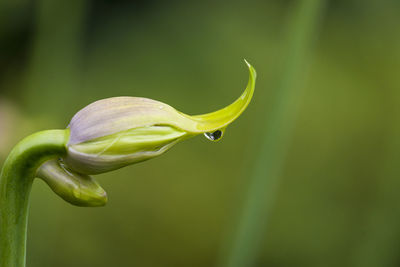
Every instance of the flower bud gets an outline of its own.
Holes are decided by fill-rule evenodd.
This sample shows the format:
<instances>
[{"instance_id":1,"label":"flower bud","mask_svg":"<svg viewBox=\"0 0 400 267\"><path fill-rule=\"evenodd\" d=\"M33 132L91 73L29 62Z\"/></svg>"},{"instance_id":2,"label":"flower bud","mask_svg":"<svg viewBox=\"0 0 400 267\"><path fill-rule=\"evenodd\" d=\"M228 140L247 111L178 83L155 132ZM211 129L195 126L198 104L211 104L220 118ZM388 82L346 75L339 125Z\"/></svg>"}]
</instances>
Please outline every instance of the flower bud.
<instances>
[{"instance_id":1,"label":"flower bud","mask_svg":"<svg viewBox=\"0 0 400 267\"><path fill-rule=\"evenodd\" d=\"M239 98L232 104L220 110L207 114L192 116L181 113L170 106L161 102L149 99L136 97L115 97L97 101L80 110L72 119L69 125L70 137L67 147L67 155L64 160L71 169L84 174L97 174L120 168L124 166L146 160L162 154L175 144L190 137L203 133L208 139L216 141L221 138L226 127L242 113L251 100L254 90L256 73L253 67L247 63L250 73L247 88Z\"/></svg>"},{"instance_id":2,"label":"flower bud","mask_svg":"<svg viewBox=\"0 0 400 267\"><path fill-rule=\"evenodd\" d=\"M36 176L46 182L54 192L66 201L74 205L81 206L92 206L90 207L104 206L107 202L107 195L103 188L90 176L74 172L64 165L63 162L57 159L51 159L42 164L37 171Z\"/></svg>"}]
</instances>

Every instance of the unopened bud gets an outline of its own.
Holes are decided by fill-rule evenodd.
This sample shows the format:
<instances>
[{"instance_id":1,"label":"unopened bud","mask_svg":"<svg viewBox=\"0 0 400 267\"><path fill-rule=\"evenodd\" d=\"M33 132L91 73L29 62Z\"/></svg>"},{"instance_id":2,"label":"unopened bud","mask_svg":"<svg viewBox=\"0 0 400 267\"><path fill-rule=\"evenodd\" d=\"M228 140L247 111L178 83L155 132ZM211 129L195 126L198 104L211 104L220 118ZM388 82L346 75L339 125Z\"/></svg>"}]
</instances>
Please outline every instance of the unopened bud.
<instances>
[{"instance_id":1,"label":"unopened bud","mask_svg":"<svg viewBox=\"0 0 400 267\"><path fill-rule=\"evenodd\" d=\"M207 114L192 116L181 113L170 106L161 102L145 98L131 97L117 97L100 100L93 103L78 112L72 119L69 125L70 137L67 147L67 155L64 160L71 169L84 174L96 174L106 172L155 157L163 153L180 141L199 134L205 134L208 139L216 141L221 138L227 126L241 114L250 102L254 91L256 73L253 67L247 63L250 73L247 88L239 98L232 104L220 110Z\"/></svg>"}]
</instances>

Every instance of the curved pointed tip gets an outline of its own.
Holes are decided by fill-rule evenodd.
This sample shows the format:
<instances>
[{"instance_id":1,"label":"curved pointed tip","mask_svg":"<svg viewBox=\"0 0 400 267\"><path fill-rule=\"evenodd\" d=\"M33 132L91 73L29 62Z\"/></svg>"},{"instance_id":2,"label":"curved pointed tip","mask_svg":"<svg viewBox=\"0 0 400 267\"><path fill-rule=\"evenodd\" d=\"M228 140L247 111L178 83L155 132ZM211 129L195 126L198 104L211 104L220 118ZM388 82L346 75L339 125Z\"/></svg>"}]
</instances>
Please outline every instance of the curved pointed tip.
<instances>
[{"instance_id":1,"label":"curved pointed tip","mask_svg":"<svg viewBox=\"0 0 400 267\"><path fill-rule=\"evenodd\" d=\"M239 98L234 102L228 106L224 108L214 112L201 115L193 116L191 117L197 122L197 132L210 132L219 129L227 127L231 123L237 118L239 117L242 112L246 109L252 98L255 89L256 71L252 65L245 59L244 60L249 69L249 78L247 86L245 90Z\"/></svg>"},{"instance_id":2,"label":"curved pointed tip","mask_svg":"<svg viewBox=\"0 0 400 267\"><path fill-rule=\"evenodd\" d=\"M246 64L250 69L251 65L244 57L243 61L244 60Z\"/></svg>"},{"instance_id":3,"label":"curved pointed tip","mask_svg":"<svg viewBox=\"0 0 400 267\"><path fill-rule=\"evenodd\" d=\"M253 86L253 90L254 92L255 82L255 78L256 80L257 74L255 69L245 58L244 61L247 66L249 70L250 75L249 76L249 83L252 82L254 83Z\"/></svg>"},{"instance_id":4,"label":"curved pointed tip","mask_svg":"<svg viewBox=\"0 0 400 267\"><path fill-rule=\"evenodd\" d=\"M248 67L251 74L252 73L254 78L255 79L257 75L256 72L256 71L252 65L245 59L244 60L244 61Z\"/></svg>"}]
</instances>

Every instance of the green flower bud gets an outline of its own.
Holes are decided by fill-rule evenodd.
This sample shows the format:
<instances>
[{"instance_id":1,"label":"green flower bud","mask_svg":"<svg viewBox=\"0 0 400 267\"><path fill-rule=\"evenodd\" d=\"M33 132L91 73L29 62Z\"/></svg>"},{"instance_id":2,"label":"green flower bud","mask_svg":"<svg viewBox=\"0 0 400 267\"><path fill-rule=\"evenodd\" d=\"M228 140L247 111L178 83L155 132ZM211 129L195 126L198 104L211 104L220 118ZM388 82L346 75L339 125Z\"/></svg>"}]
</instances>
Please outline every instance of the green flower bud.
<instances>
[{"instance_id":1,"label":"green flower bud","mask_svg":"<svg viewBox=\"0 0 400 267\"><path fill-rule=\"evenodd\" d=\"M202 133L210 140L216 141L221 138L227 126L235 120L245 109L249 103L254 92L256 73L253 67L247 62L250 74L247 88L239 98L232 104L220 110L207 114L192 116L181 113L165 103L145 98L131 97L117 97L100 100L93 103L78 112L72 119L69 125L70 137L67 146L67 155L64 160L71 169L84 174L97 174L120 168L127 165L143 161L162 154L178 142Z\"/></svg>"},{"instance_id":2,"label":"green flower bud","mask_svg":"<svg viewBox=\"0 0 400 267\"><path fill-rule=\"evenodd\" d=\"M57 159L53 159L47 161L41 165L37 171L37 177L40 178L48 184L53 191L66 201L74 205L81 206L89 206L93 207L100 206L104 206L107 202L107 195L103 188L90 176L74 172Z\"/></svg>"}]
</instances>

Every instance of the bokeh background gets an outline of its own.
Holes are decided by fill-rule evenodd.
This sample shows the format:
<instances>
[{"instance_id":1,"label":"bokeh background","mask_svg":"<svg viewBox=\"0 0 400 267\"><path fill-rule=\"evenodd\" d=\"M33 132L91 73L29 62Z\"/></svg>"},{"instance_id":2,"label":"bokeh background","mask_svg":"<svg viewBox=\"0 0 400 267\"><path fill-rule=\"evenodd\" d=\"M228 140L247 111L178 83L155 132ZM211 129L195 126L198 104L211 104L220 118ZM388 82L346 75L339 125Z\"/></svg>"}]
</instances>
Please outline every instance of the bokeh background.
<instances>
[{"instance_id":1,"label":"bokeh background","mask_svg":"<svg viewBox=\"0 0 400 267\"><path fill-rule=\"evenodd\" d=\"M101 266L214 266L329 267L344 266L383 267L400 266L400 108L400 2L365 0L176 1L80 0L59 1L47 0L2 0L0 7L0 165L16 142L33 132L46 129L64 128L79 109L96 100L114 96L142 96L162 101L188 114L199 114L213 111L234 101L246 86L248 75L243 57L254 65L258 74L256 90L252 103L237 121L229 127L222 142L214 143L200 137L181 143L161 157L95 177L108 192L109 203L103 208L77 208L61 200L40 179L35 182L32 190L28 233L27 263L30 267Z\"/></svg>"}]
</instances>

